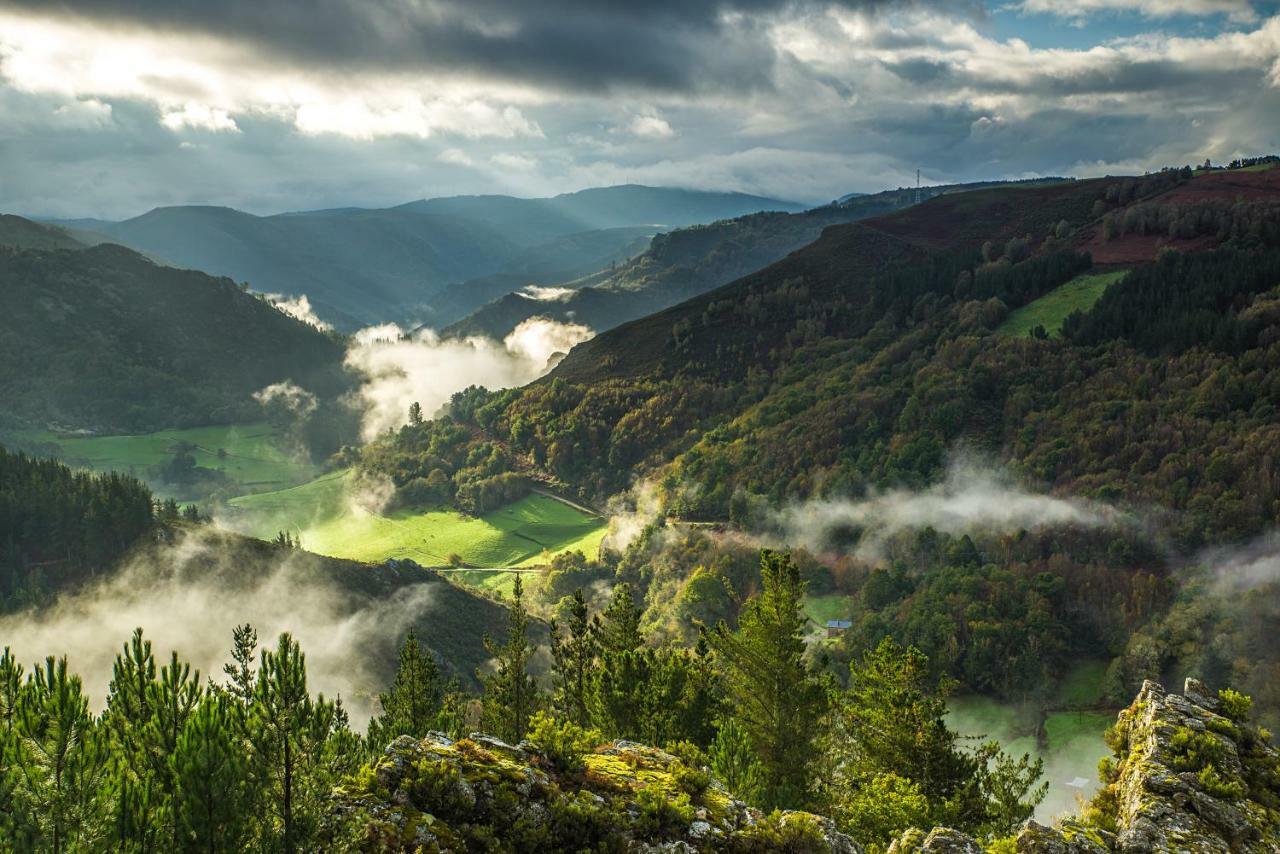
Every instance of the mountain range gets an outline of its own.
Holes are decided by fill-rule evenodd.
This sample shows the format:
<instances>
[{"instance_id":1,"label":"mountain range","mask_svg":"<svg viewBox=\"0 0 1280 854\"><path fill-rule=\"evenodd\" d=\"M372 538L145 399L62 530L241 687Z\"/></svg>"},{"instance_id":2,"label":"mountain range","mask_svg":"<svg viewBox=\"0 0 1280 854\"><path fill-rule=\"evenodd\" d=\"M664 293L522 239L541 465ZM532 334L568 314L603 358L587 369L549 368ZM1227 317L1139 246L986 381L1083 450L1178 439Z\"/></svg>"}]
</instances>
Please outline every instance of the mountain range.
<instances>
[{"instance_id":1,"label":"mountain range","mask_svg":"<svg viewBox=\"0 0 1280 854\"><path fill-rule=\"evenodd\" d=\"M86 242L115 241L167 263L245 282L256 292L308 298L320 319L346 331L381 322L436 321L432 312L433 297L445 287L504 273L521 285L581 275L642 249L637 240L656 231L764 210L800 210L800 205L755 196L628 185L587 190L539 200L503 196L467 196L424 200L386 209L348 208L258 216L228 208L204 206L162 207L126 221L72 220L58 222ZM464 312L493 296L481 283L478 301L460 300ZM459 292L444 300L446 305L459 305Z\"/></svg>"}]
</instances>

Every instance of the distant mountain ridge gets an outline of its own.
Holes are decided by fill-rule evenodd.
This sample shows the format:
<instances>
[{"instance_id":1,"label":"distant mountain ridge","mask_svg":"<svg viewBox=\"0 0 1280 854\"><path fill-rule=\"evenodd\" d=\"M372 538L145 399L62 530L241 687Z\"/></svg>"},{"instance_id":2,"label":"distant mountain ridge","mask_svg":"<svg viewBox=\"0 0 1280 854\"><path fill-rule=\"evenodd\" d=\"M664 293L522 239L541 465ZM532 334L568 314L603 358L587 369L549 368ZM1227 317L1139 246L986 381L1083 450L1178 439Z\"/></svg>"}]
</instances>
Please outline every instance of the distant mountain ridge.
<instances>
[{"instance_id":1,"label":"distant mountain ridge","mask_svg":"<svg viewBox=\"0 0 1280 854\"><path fill-rule=\"evenodd\" d=\"M817 240L824 229L895 211L935 197L1010 184L1056 183L1068 179L1050 178L1034 182L995 182L894 189L872 194L850 194L833 203L801 212L770 211L669 231L656 237L647 251L614 270L605 270L584 279L557 283L573 291L550 300L511 290L446 329L448 334L502 337L523 320L535 316L584 323L599 332L661 310L755 272Z\"/></svg>"},{"instance_id":2,"label":"distant mountain ridge","mask_svg":"<svg viewBox=\"0 0 1280 854\"><path fill-rule=\"evenodd\" d=\"M588 190L545 199L525 199L506 196L466 196L422 200L387 209L341 208L260 216L216 206L163 207L122 222L82 219L52 223L85 234L85 242L114 241L178 267L195 269L249 283L254 291L308 297L320 317L344 330L387 321L432 320L432 298L447 286L506 272L521 278L532 257L539 270L531 279L580 274L592 265L618 258L636 238L615 230L641 227L652 231L733 217L759 210L800 210L800 205L755 196L629 185ZM565 243L565 237L606 230L594 240ZM484 302L464 302L463 313Z\"/></svg>"}]
</instances>

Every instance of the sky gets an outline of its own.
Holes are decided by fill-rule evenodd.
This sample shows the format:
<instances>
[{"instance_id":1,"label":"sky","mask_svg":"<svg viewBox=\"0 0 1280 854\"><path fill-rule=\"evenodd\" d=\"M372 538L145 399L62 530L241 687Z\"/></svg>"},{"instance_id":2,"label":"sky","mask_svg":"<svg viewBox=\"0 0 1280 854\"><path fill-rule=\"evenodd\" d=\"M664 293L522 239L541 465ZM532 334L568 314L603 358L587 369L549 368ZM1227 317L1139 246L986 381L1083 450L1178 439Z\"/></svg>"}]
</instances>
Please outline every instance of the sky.
<instances>
[{"instance_id":1,"label":"sky","mask_svg":"<svg viewBox=\"0 0 1280 854\"><path fill-rule=\"evenodd\" d=\"M34 216L126 218L166 204L217 204L261 214L338 206L386 206L424 197L477 193L537 196L622 183L743 191L808 203L913 183L917 167L926 182L1139 172L1166 165L1280 152L1280 1L1223 0L517 0L0 0L0 210Z\"/></svg>"}]
</instances>

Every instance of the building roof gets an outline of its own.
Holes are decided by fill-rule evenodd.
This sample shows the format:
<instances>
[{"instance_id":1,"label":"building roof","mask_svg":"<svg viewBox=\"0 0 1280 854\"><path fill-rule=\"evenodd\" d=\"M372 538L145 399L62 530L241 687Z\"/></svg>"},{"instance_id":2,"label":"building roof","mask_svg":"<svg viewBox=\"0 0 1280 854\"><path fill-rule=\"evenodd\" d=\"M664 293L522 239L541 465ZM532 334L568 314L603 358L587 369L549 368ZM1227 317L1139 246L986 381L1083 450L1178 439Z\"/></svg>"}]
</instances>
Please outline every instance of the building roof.
<instances>
[{"instance_id":1,"label":"building roof","mask_svg":"<svg viewBox=\"0 0 1280 854\"><path fill-rule=\"evenodd\" d=\"M826 628L847 629L852 627L852 622L843 620L829 620L826 624Z\"/></svg>"}]
</instances>

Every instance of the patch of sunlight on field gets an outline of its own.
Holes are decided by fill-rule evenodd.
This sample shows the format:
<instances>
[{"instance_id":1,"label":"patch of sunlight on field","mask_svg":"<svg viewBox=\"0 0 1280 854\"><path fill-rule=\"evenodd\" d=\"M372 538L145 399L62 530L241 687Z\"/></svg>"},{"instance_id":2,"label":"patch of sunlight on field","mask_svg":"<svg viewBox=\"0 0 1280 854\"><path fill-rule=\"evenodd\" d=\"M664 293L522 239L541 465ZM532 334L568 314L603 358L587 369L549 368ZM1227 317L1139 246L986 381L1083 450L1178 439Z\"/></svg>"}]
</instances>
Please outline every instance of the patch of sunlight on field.
<instances>
[{"instance_id":1,"label":"patch of sunlight on field","mask_svg":"<svg viewBox=\"0 0 1280 854\"><path fill-rule=\"evenodd\" d=\"M299 535L304 549L325 555L379 563L391 558L411 559L425 566L445 566L455 554L464 565L483 567L538 566L562 551L579 550L595 558L605 531L604 521L544 495L531 495L478 518L441 508L402 509L383 514L358 507L349 496L350 474L340 470L293 489L234 498L222 523L236 530L269 540L282 530Z\"/></svg>"},{"instance_id":2,"label":"patch of sunlight on field","mask_svg":"<svg viewBox=\"0 0 1280 854\"><path fill-rule=\"evenodd\" d=\"M1079 276L1028 304L1013 311L996 331L1000 334L1016 337L1026 337L1036 325L1042 325L1050 337L1059 334L1064 321L1074 310L1086 311L1093 306L1109 286L1126 275L1127 271L1122 270L1104 273Z\"/></svg>"}]
</instances>

